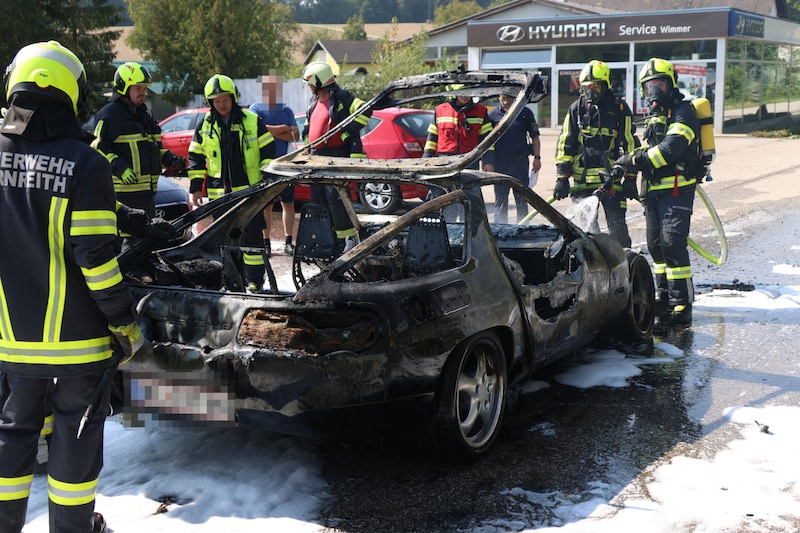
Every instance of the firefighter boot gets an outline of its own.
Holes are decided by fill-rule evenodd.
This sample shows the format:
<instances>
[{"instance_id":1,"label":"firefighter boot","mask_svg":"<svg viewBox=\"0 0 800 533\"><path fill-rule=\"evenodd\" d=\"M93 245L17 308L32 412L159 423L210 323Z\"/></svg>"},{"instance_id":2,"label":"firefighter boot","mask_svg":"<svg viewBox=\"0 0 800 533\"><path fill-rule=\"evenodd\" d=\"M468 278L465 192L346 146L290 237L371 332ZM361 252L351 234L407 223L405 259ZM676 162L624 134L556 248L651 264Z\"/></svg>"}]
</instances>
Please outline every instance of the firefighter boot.
<instances>
[{"instance_id":1,"label":"firefighter boot","mask_svg":"<svg viewBox=\"0 0 800 533\"><path fill-rule=\"evenodd\" d=\"M105 520L102 514L95 512L92 518L92 528L91 533L105 533L109 531Z\"/></svg>"},{"instance_id":2,"label":"firefighter boot","mask_svg":"<svg viewBox=\"0 0 800 533\"><path fill-rule=\"evenodd\" d=\"M679 304L671 308L668 319L670 325L691 325L692 319L692 304Z\"/></svg>"},{"instance_id":3,"label":"firefighter boot","mask_svg":"<svg viewBox=\"0 0 800 533\"><path fill-rule=\"evenodd\" d=\"M657 291L655 300L654 315L655 313L654 332L659 333L663 333L668 325L670 313L668 296L666 292Z\"/></svg>"}]
</instances>

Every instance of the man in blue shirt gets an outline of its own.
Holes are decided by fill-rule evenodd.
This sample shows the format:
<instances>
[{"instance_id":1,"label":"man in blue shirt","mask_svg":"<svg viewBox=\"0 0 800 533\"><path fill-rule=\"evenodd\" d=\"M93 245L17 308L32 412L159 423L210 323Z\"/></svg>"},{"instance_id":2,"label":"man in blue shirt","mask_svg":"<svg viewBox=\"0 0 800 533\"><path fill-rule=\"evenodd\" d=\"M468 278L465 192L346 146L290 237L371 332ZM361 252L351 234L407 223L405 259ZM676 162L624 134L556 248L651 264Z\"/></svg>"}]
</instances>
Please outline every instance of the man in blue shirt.
<instances>
[{"instance_id":1,"label":"man in blue shirt","mask_svg":"<svg viewBox=\"0 0 800 533\"><path fill-rule=\"evenodd\" d=\"M494 146L494 171L512 176L527 185L529 180L530 156L534 156L533 171L538 172L541 166L541 150L538 126L533 112L526 106ZM509 186L496 184L494 187L496 220L500 223L508 223L508 206ZM514 88L510 88L503 91L499 98L500 105L490 111L489 117L494 127L498 124L515 100L518 90ZM528 203L515 192L516 217L518 222L528 214Z\"/></svg>"},{"instance_id":2,"label":"man in blue shirt","mask_svg":"<svg viewBox=\"0 0 800 533\"><path fill-rule=\"evenodd\" d=\"M283 77L273 71L268 75L262 77L262 103L255 103L249 109L260 116L275 140L276 152L276 158L288 153L289 143L299 140L299 132L293 110L282 102ZM294 194L294 184L284 190L276 200L280 200L282 211L282 219L285 240L284 253L292 256L294 252L293 235L295 219ZM273 203L265 207L264 214L266 225L264 240L265 244L270 243L270 235ZM271 250L267 246L267 256L271 255Z\"/></svg>"}]
</instances>

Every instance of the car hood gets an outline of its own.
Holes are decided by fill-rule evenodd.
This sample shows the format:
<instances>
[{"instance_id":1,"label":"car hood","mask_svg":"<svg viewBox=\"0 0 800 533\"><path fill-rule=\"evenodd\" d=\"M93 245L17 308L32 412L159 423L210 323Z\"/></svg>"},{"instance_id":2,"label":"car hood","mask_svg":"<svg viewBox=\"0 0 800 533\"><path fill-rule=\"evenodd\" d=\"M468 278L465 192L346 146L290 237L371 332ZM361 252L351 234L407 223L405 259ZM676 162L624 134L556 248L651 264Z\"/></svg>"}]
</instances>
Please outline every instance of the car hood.
<instances>
[{"instance_id":1,"label":"car hood","mask_svg":"<svg viewBox=\"0 0 800 533\"><path fill-rule=\"evenodd\" d=\"M392 81L386 88L321 138L320 143L341 131L365 111L423 102L437 102L448 96L454 96L457 92L446 89L452 85L461 85L459 92L467 90L476 98L496 97L504 88L513 87L518 89L516 99L504 117L486 137L469 153L428 158L377 160L343 158L310 154L308 144L284 156L274 159L264 171L270 174L285 175L320 173L328 175L353 175L358 173L377 175L411 173L417 178L451 177L478 161L503 134L528 102L538 102L548 94L548 78L536 72L480 71L452 71L404 77Z\"/></svg>"}]
</instances>

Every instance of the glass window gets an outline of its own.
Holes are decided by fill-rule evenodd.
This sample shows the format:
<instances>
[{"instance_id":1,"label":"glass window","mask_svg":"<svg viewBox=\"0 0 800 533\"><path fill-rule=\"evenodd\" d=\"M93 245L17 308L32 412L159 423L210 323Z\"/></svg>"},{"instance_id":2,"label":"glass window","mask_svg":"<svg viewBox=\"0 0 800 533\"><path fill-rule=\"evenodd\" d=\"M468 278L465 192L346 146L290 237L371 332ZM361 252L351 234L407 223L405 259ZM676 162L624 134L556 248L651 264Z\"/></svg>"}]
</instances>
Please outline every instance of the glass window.
<instances>
[{"instance_id":1,"label":"glass window","mask_svg":"<svg viewBox=\"0 0 800 533\"><path fill-rule=\"evenodd\" d=\"M521 69L538 69L551 63L552 51L551 47L546 49L506 50L483 50L482 55L481 64L482 68L489 69L495 68L500 69L514 68Z\"/></svg>"},{"instance_id":2,"label":"glass window","mask_svg":"<svg viewBox=\"0 0 800 533\"><path fill-rule=\"evenodd\" d=\"M558 46L556 52L556 61L561 64L566 63L586 63L592 59L598 59L607 63L614 62L625 62L629 61L629 46L626 42L621 44L601 45L597 44L574 46Z\"/></svg>"},{"instance_id":3,"label":"glass window","mask_svg":"<svg viewBox=\"0 0 800 533\"><path fill-rule=\"evenodd\" d=\"M690 60L713 59L717 58L717 40L693 40L691 41L649 42L636 43L634 49L635 60L644 62L653 57L659 57L674 60Z\"/></svg>"}]
</instances>

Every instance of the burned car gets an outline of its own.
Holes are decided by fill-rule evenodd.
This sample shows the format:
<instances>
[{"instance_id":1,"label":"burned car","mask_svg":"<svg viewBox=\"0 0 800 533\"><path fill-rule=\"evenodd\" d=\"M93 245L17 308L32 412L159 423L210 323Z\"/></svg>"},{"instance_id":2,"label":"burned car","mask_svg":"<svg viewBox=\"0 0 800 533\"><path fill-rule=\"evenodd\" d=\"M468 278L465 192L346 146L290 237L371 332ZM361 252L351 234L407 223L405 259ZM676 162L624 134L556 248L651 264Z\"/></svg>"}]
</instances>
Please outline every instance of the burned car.
<instances>
[{"instance_id":1,"label":"burned car","mask_svg":"<svg viewBox=\"0 0 800 533\"><path fill-rule=\"evenodd\" d=\"M464 84L479 98L489 98L510 85L520 90L505 120L470 154L425 159L364 161L311 155L303 148L273 161L267 170L271 181L212 201L175 222L180 229L210 215L215 222L189 242L165 250L146 240L119 257L137 299L140 326L154 346L152 354L135 358L124 366L130 422L202 423L253 426L296 435L357 437L412 421L446 457L472 459L491 449L512 391L542 366L567 356L610 331L625 342L646 343L652 339L654 292L651 268L643 256L620 246L607 235L586 233L531 190L507 175L468 169L504 131L523 106L546 95L546 81L538 73L500 72L446 72L397 79L365 106L413 105L416 101L446 97L445 85ZM241 260L244 227L289 184L335 187L360 235L360 243L344 253L332 227L329 208L309 203L301 210L294 257L275 254L266 259L268 280L262 292L245 293ZM438 193L399 216L358 215L349 203L350 182L425 185ZM487 200L497 182L519 191L537 214L518 224L496 223Z\"/></svg>"}]
</instances>

